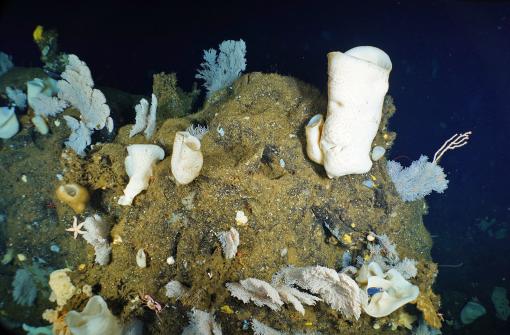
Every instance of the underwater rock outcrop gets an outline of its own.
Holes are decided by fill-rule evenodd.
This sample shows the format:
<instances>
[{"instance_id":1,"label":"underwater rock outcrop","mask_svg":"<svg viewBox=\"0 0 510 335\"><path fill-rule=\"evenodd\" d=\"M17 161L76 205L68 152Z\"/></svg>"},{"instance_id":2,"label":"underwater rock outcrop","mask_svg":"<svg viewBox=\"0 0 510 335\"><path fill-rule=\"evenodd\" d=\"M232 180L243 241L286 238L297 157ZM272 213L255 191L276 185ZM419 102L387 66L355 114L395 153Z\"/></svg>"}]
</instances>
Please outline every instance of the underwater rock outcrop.
<instances>
[{"instance_id":1,"label":"underwater rock outcrop","mask_svg":"<svg viewBox=\"0 0 510 335\"><path fill-rule=\"evenodd\" d=\"M326 98L314 88L293 78L273 74L251 73L241 76L231 87L216 92L199 112L180 118L172 118L159 122L151 142L164 150L166 158L154 165L147 189L138 194L130 206L120 206L118 202L129 180L123 165L128 145L148 142L140 136L130 137L131 124L121 127L112 143L94 144L87 156L80 157L68 150L54 152L54 157L60 157L63 182L79 183L92 192L91 201L84 215L91 215L99 212L113 222L111 263L95 267L93 251L82 239L66 245L66 252L73 254L77 269L70 275L75 286L92 285L96 294L113 303L112 312L126 322L135 317L143 321L150 334L180 334L187 324L185 316L193 308L211 313L225 334L243 334L243 324L254 318L283 332L310 330L328 333L333 329L342 334L372 334L375 319L362 313L357 321L347 319L322 301L304 308L304 314L285 304L277 314L268 308L243 303L230 295L224 284L254 278L270 282L273 275L286 266L305 267L318 265L338 270L342 267L342 256L347 250L354 259L369 259L369 236L385 234L396 244L400 257L417 260L418 274L409 281L420 288L420 292L431 292L431 239L422 222L426 207L423 200L407 203L400 199L387 173L385 156L374 162L368 173L329 179L323 168L308 159L306 153L305 125L313 115L326 111ZM175 135L188 127L206 124L209 130L201 140L203 166L198 176L186 185L178 185L171 172L171 156ZM382 120L372 145L389 150L396 135L387 129L388 118L395 112L391 96L384 99ZM233 227L242 238L234 258L225 258L217 235ZM175 280L187 288L177 300L166 297L165 284ZM74 213L63 204L55 203L58 220L69 224ZM68 301L67 310L81 310L86 300L82 294ZM173 307L157 311L141 298L147 295L163 305L168 304ZM140 248L146 253L147 267L137 267L135 254ZM396 312L376 320L381 325L388 325L398 317ZM439 301L428 295L427 306L435 313ZM236 212L244 212L245 220L236 220ZM413 313L418 313L409 303L403 307ZM372 181L372 188L362 184L368 179ZM9 214L8 225L12 226L14 221ZM399 328L392 334L405 334ZM171 256L176 262L166 263Z\"/></svg>"}]
</instances>

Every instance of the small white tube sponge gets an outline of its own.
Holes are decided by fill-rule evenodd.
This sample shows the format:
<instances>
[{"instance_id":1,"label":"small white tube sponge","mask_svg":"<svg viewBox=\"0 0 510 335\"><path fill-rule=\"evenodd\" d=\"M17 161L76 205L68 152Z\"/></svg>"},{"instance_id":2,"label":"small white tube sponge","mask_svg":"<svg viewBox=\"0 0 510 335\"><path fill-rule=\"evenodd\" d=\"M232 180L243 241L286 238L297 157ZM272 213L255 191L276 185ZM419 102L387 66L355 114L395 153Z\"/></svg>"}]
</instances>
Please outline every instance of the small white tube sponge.
<instances>
[{"instance_id":1,"label":"small white tube sponge","mask_svg":"<svg viewBox=\"0 0 510 335\"><path fill-rule=\"evenodd\" d=\"M125 165L126 171L130 179L128 184L124 190L124 195L119 198L118 204L123 205L131 205L133 198L148 187L149 179L152 175L152 166L158 161L163 159L165 155L164 150L157 145L139 144L135 144L127 147L128 155L125 160Z\"/></svg>"},{"instance_id":2,"label":"small white tube sponge","mask_svg":"<svg viewBox=\"0 0 510 335\"><path fill-rule=\"evenodd\" d=\"M318 114L311 118L306 127L305 131L307 142L306 148L308 157L314 162L319 164L323 164L323 155L319 145L320 141L321 134L324 123L324 119L322 114Z\"/></svg>"},{"instance_id":3,"label":"small white tube sponge","mask_svg":"<svg viewBox=\"0 0 510 335\"><path fill-rule=\"evenodd\" d=\"M359 46L344 53L338 52L328 53L328 108L326 120L322 129L320 140L320 147L323 157L323 164L326 170L328 177L332 178L350 174L359 174L368 172L372 165L370 157L371 144L377 132L381 118L384 97L388 89L388 80L392 65L389 56L383 51L377 48L369 46ZM316 157L310 157L314 161L318 162Z\"/></svg>"},{"instance_id":4,"label":"small white tube sponge","mask_svg":"<svg viewBox=\"0 0 510 335\"><path fill-rule=\"evenodd\" d=\"M200 138L207 132L207 128L203 128L199 126L198 128L191 127L186 131L180 131L176 133L173 145L173 148L171 160L171 171L176 180L177 184L183 185L188 184L194 180L198 176L203 165L203 156L201 150Z\"/></svg>"}]
</instances>

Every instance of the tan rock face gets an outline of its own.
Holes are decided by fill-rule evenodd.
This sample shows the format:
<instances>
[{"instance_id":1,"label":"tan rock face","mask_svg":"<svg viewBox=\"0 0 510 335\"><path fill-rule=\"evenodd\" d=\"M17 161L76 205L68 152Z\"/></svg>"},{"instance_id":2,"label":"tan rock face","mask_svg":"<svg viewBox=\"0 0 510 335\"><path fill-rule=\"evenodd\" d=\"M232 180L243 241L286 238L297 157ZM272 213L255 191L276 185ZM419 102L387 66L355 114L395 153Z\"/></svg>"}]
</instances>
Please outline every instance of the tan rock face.
<instances>
[{"instance_id":1,"label":"tan rock face","mask_svg":"<svg viewBox=\"0 0 510 335\"><path fill-rule=\"evenodd\" d=\"M129 139L130 124L120 129L113 143L97 144L84 159L68 154L61 158L62 169L55 168L47 177L50 181L47 194L53 195L55 174L65 172L65 181L74 180L93 192L88 210L113 220L112 236L122 236L122 242L112 245L112 262L106 266L89 266L81 272L72 273L75 285L88 284L109 303L115 301L114 314L126 319L143 310L132 302L137 294L149 294L160 302L167 303L163 287L171 280L177 280L190 289L180 299L179 307L164 310L155 321L148 326L153 334L180 334L187 321L185 313L193 307L203 310L218 310L226 304L236 312L228 315L219 314L217 319L230 334L242 334L241 320L254 317L283 331L303 329L304 319L291 309L274 314L250 304L243 304L231 297L225 288L225 282L236 282L251 277L270 282L272 275L286 265L304 266L317 265L338 269L343 252L349 249L354 257L365 255L368 233L387 234L398 247L400 256L418 259L419 263L430 262L431 239L422 222L423 202L405 204L399 199L386 173L386 161L384 157L374 163L369 173L377 186L370 189L361 184L367 175L348 176L330 180L322 167L308 159L306 153L305 126L311 116L326 111L326 97L314 88L292 78L271 74L252 73L242 76L230 89L219 92L197 113L176 119L167 119L158 123L152 142L165 150L166 158L155 165L148 189L139 194L130 208L117 205L118 198L129 181L124 168L127 144L146 143L142 136ZM191 124L208 125L209 132L202 140L203 166L198 177L190 184L177 186L171 172L171 155L175 134L186 129ZM363 314L353 326L324 304L306 308L305 317L314 324L308 329L331 333L332 324L338 332L372 334L374 320ZM74 258L72 264L93 263L92 249L62 234L60 228L54 241L69 251L67 258ZM235 258L229 260L224 257L216 233L228 230L235 226L242 238ZM384 104L382 120L373 144L389 148L395 135L386 129L387 119L395 111L391 99L387 97ZM73 213L64 205L56 203L57 220L71 222ZM150 257L148 266L141 270L134 261L137 250L142 248ZM68 309L82 309L84 296L68 301ZM236 211L242 211L249 220L243 225L236 224ZM7 224L9 233L15 227L14 214L9 212ZM30 194L21 183L12 192L17 195ZM62 155L59 151L46 160L52 165ZM340 239L345 233L352 237L348 247ZM56 148L51 135L43 139ZM165 261L171 256L176 261L171 267ZM420 270L415 282L423 281ZM59 134L61 143L66 134Z\"/></svg>"},{"instance_id":2,"label":"tan rock face","mask_svg":"<svg viewBox=\"0 0 510 335\"><path fill-rule=\"evenodd\" d=\"M218 308L227 303L236 310L249 311L248 315L256 315L257 307L242 304L230 298L224 287L225 282L254 277L267 280L284 265L308 266L316 264L336 268L343 252L348 248L355 255L361 255L367 244L366 236L371 232L388 234L398 246L409 248L398 250L402 256L422 258L429 255L430 240L421 220L421 205L403 204L396 195L386 173L386 163L384 158L376 162L370 172L378 186L372 189L362 186L363 175L328 180L323 169L307 158L304 128L310 117L325 110L326 100L317 90L290 77L253 73L241 77L233 86L232 92L222 92L198 113L179 119L168 119L159 125L154 142L165 149L168 157L155 167L153 178L147 191L138 196L138 202L128 214L119 212L117 230L126 242L113 248L113 263L95 275L105 294L114 296L118 294L111 282L119 281L127 270L131 274L125 285L132 291L158 292L170 279L178 280L191 289L179 301L189 308ZM200 141L204 162L199 176L190 184L177 186L171 172L169 159L175 134L186 129L191 123L207 125L210 132ZM232 261L224 259L215 233L227 230L235 224L242 238L237 255ZM386 129L387 118L395 111L391 99L387 98L384 105L382 122L373 144L389 147L395 135ZM151 255L151 266L139 271L132 264L133 255L140 246ZM246 225L236 225L234 213L241 209L249 219ZM172 250L176 266L169 267L165 261L168 257L168 250ZM346 246L339 240L345 233L352 237L352 243ZM126 133L122 128L115 142L126 143ZM369 330L373 325L362 317L358 322ZM104 196L103 206L113 205L112 196ZM318 321L318 327L332 321L330 316ZM289 251L282 256L281 250L285 248ZM94 174L89 180L99 180ZM311 308L305 313L315 313Z\"/></svg>"}]
</instances>

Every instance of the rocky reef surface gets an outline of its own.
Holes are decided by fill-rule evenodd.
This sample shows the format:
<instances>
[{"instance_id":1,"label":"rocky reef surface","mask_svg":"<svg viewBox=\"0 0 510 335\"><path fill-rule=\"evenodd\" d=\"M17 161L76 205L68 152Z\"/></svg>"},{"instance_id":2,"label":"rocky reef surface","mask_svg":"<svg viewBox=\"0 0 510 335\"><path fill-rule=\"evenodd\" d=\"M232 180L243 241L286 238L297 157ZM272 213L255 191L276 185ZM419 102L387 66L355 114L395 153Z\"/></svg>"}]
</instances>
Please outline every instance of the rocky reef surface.
<instances>
[{"instance_id":1,"label":"rocky reef surface","mask_svg":"<svg viewBox=\"0 0 510 335\"><path fill-rule=\"evenodd\" d=\"M27 320L39 320L44 309L52 307L45 287L40 287L34 306L20 308L11 298L11 282L17 269L35 263L45 269L71 268L71 281L79 288L86 284L107 301L111 310L125 323L134 317L142 320L149 334L179 334L188 323L186 315L192 308L213 312L224 334L246 334L245 321L254 318L281 331L317 331L323 334L405 334L409 330L402 327L392 330L389 325L398 323L401 312L422 316L430 325L441 326L437 314L440 299L431 291L437 269L431 258L432 239L421 221L428 208L423 200L405 203L399 197L386 171L386 158L375 161L369 173L329 179L321 167L306 158L304 128L311 116L325 111L327 99L318 90L296 79L273 74L249 73L238 79L232 87L219 92L209 99L198 112L181 117L158 120L157 132L150 142L140 135L129 138L130 125L122 126L111 141L94 144L86 157L80 157L62 145L69 132L60 116L50 120L50 135L37 134L26 119L20 118L23 128L19 134L1 144L0 153L0 212L2 216L0 245L2 253L11 252L14 257L0 267L0 291L9 293L2 296L1 316L4 322L14 325ZM283 267L320 265L338 270L342 267L342 256L347 250L354 258L367 256L370 234L387 235L396 246L400 256L418 261L418 275L410 281L421 289L418 300L383 318L375 319L363 314L358 321L345 320L341 314L323 303L307 307L304 317L291 307L284 307L278 312L242 302L230 296L224 284L252 277L267 281ZM103 266L94 263L94 249L81 238L75 239L67 231L76 215L71 208L55 199L55 188L68 181L88 188L92 198L78 220L97 214L112 224L111 236L112 246L111 263ZM209 130L201 140L204 163L200 176L188 185L176 185L171 172L170 161L175 133L191 125L207 126ZM148 143L159 145L166 153L165 159L155 165L148 189L137 196L131 206L121 206L117 203L129 179L124 168L126 145ZM397 136L388 129L388 120L395 111L391 97L386 96L381 125L373 144L389 149ZM241 236L236 258L225 260L217 234L235 227ZM178 301L166 297L164 285L176 279L189 289ZM82 310L88 298L85 294L77 294L66 303L65 310ZM139 296L149 294L166 308L158 314L140 302ZM147 267L141 269L134 258L140 248L147 254ZM127 120L133 113L132 108L120 107L118 112ZM237 211L242 211L248 220L244 225L235 221ZM126 95L116 95L112 100L126 100ZM364 186L364 180L371 180L373 187ZM166 262L170 256L176 261L173 265ZM51 245L58 245L59 252L52 251ZM64 114L76 113L70 107Z\"/></svg>"}]
</instances>

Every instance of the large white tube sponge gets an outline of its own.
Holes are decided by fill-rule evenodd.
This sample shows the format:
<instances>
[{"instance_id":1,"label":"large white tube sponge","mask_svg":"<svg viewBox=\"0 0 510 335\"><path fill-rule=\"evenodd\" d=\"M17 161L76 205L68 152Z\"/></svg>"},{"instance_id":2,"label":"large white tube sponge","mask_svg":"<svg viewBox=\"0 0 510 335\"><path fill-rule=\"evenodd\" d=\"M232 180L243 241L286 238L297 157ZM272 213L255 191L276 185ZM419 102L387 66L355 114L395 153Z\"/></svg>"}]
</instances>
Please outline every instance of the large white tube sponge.
<instances>
[{"instance_id":1,"label":"large white tube sponge","mask_svg":"<svg viewBox=\"0 0 510 335\"><path fill-rule=\"evenodd\" d=\"M388 80L392 65L389 56L383 51L377 48L369 46L359 46L344 53L338 52L328 53L328 107L326 120L322 128L319 146L322 154L322 161L327 173L328 177L332 178L350 174L359 174L368 172L372 164L370 157L371 144L378 130L382 114L382 108L385 95L388 89ZM316 141L316 139L307 138L307 141ZM320 161L316 157L310 158L315 161Z\"/></svg>"}]
</instances>

